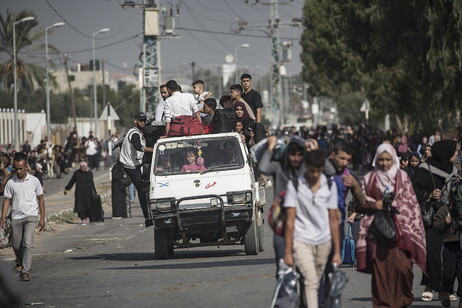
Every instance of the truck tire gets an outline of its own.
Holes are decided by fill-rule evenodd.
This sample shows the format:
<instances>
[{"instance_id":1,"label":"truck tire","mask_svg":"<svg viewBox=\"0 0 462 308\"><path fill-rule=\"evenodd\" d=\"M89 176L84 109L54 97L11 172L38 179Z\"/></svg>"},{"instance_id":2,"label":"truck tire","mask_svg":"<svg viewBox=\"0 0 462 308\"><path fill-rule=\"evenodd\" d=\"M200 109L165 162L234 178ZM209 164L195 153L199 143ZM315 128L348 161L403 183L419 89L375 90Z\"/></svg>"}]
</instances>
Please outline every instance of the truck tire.
<instances>
[{"instance_id":1,"label":"truck tire","mask_svg":"<svg viewBox=\"0 0 462 308\"><path fill-rule=\"evenodd\" d=\"M244 243L245 251L246 255L258 255L259 250L258 241L257 226L256 219L255 216L250 226L245 235Z\"/></svg>"},{"instance_id":2,"label":"truck tire","mask_svg":"<svg viewBox=\"0 0 462 308\"><path fill-rule=\"evenodd\" d=\"M167 230L154 230L154 241L155 255L156 259L167 259L169 255L169 252L167 240Z\"/></svg>"},{"instance_id":3,"label":"truck tire","mask_svg":"<svg viewBox=\"0 0 462 308\"><path fill-rule=\"evenodd\" d=\"M263 252L264 250L264 235L263 226L261 225L262 226L257 226L258 244L258 248L259 252Z\"/></svg>"},{"instance_id":4,"label":"truck tire","mask_svg":"<svg viewBox=\"0 0 462 308\"><path fill-rule=\"evenodd\" d=\"M259 252L263 252L265 249L264 245L265 241L264 242L265 236L265 235L263 231L263 219L261 213L258 216L258 221L259 223L257 225L257 234L258 246L258 250Z\"/></svg>"}]
</instances>

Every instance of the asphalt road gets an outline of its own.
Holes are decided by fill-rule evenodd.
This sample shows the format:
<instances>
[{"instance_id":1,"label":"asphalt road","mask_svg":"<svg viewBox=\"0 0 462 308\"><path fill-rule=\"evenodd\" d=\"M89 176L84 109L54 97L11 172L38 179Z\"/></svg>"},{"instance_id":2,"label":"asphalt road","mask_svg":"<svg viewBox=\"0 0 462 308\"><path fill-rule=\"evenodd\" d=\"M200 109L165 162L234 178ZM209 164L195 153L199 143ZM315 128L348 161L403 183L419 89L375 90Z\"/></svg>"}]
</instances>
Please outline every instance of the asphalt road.
<instances>
[{"instance_id":1,"label":"asphalt road","mask_svg":"<svg viewBox=\"0 0 462 308\"><path fill-rule=\"evenodd\" d=\"M158 260L154 259L153 228L145 228L138 204L133 207L134 218L111 220L110 208L106 208L106 220L103 224L73 225L64 230L39 238L34 253L31 282L19 282L19 287L23 290L25 306L34 305L38 307L235 307L269 307L275 283L274 275L275 271L271 229L265 228L265 251L256 256L246 256L242 246L202 247L175 251L175 255L170 260ZM343 307L371 307L370 276L356 272L355 268L343 267L350 280L343 293ZM427 303L421 302L419 297L423 290L418 284L420 280L420 271L415 267L414 292L417 299L411 307L441 307L438 301ZM6 259L13 265L12 256ZM270 191L266 199L271 200Z\"/></svg>"}]
</instances>

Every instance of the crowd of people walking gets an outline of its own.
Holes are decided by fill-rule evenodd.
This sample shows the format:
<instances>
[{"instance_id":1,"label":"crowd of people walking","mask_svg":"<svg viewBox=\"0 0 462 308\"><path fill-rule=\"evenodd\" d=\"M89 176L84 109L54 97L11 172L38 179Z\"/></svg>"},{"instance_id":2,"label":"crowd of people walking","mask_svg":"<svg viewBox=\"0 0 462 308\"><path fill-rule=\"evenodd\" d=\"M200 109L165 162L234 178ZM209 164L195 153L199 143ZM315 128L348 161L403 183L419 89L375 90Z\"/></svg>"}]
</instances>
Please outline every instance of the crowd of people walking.
<instances>
[{"instance_id":1,"label":"crowd of people walking","mask_svg":"<svg viewBox=\"0 0 462 308\"><path fill-rule=\"evenodd\" d=\"M413 263L422 269L423 301L432 301L435 293L443 306L448 307L451 301L462 297L462 255L460 235L462 224L462 187L459 174L460 170L459 139L457 135L443 134L438 130L432 135L415 142L407 135L395 130L385 132L364 124L355 127L339 125L315 127L266 130L262 123L262 105L260 94L252 88L252 77L248 74L242 74L241 84L231 85L229 94L221 97L218 104L201 80L194 82L194 95L183 92L174 79L159 88L164 101L160 103L152 120L143 112L135 113L134 124L120 144L121 152L112 153L112 145L120 136L114 135L107 141L99 140L90 132L88 137L79 137L75 128L71 132L64 146L54 145L46 138L33 148L27 142L22 146L20 157L9 144L0 154L0 168L2 175L0 190L8 201L16 194L15 185L26 178L23 172L23 165L29 165L30 173L38 179L31 186L40 202L32 204L35 211L43 206L43 175L49 178L58 177L74 166L79 166L65 188L66 193L76 184L76 211L84 223L89 222L91 200L87 200L95 193L92 170L99 170L102 161L107 169L118 162L120 178L130 179L138 191L146 227L151 226L142 181L142 162L146 152L152 152L154 148L146 143L145 128L150 121L166 125L162 139L176 134L175 119L186 116L199 124L205 133L238 132L242 140L255 155L255 171L262 183L272 176L274 194L285 209L284 235L273 235L276 268L283 262L289 266L297 266L304 279L304 295L306 307L324 307L329 287L327 275L343 263L342 242L345 238L345 229L350 225L356 247L357 270L371 275L372 302L374 307L408 307L413 301ZM192 152L185 155L184 172L200 170L200 159ZM23 280L29 279L30 260L18 253ZM5 203L0 225L4 227ZM363 174L362 180L355 172ZM41 215L39 225L43 227ZM459 283L455 289L455 278Z\"/></svg>"}]
</instances>

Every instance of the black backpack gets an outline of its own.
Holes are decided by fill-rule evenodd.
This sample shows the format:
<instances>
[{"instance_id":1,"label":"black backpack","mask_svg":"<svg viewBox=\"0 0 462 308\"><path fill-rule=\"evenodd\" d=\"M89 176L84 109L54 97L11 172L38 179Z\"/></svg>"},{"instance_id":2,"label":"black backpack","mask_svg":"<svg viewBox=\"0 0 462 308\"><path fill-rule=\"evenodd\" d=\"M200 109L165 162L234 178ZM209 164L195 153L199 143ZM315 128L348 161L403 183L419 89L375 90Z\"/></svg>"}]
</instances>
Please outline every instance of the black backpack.
<instances>
[{"instance_id":1,"label":"black backpack","mask_svg":"<svg viewBox=\"0 0 462 308\"><path fill-rule=\"evenodd\" d=\"M232 132L236 130L236 116L234 110L230 108L226 108L228 109L217 109L214 115L212 125L213 123L213 133L217 133Z\"/></svg>"}]
</instances>

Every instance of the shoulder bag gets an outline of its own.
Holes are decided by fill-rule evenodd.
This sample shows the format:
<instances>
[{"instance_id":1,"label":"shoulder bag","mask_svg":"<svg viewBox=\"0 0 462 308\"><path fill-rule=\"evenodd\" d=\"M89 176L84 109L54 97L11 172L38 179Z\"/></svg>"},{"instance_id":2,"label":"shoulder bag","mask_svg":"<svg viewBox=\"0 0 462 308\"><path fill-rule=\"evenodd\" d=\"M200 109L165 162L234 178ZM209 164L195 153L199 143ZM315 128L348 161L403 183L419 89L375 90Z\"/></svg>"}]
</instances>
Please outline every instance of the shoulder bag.
<instances>
[{"instance_id":1,"label":"shoulder bag","mask_svg":"<svg viewBox=\"0 0 462 308\"><path fill-rule=\"evenodd\" d=\"M429 198L430 199L425 200L421 207L421 213L423 224L426 229L431 228L433 225L434 216L436 211L439 207L439 203L438 200L433 199ZM433 190L437 189L436 188L432 170L431 169L430 164L427 162L428 169L431 177L433 186Z\"/></svg>"},{"instance_id":2,"label":"shoulder bag","mask_svg":"<svg viewBox=\"0 0 462 308\"><path fill-rule=\"evenodd\" d=\"M394 193L387 193L385 192L383 196L383 204L385 209L376 211L374 218L370 226L369 231L376 236L377 240L381 242L396 242L399 236L396 224L393 216L396 214L399 214L399 211L394 207L390 205L394 197Z\"/></svg>"}]
</instances>

